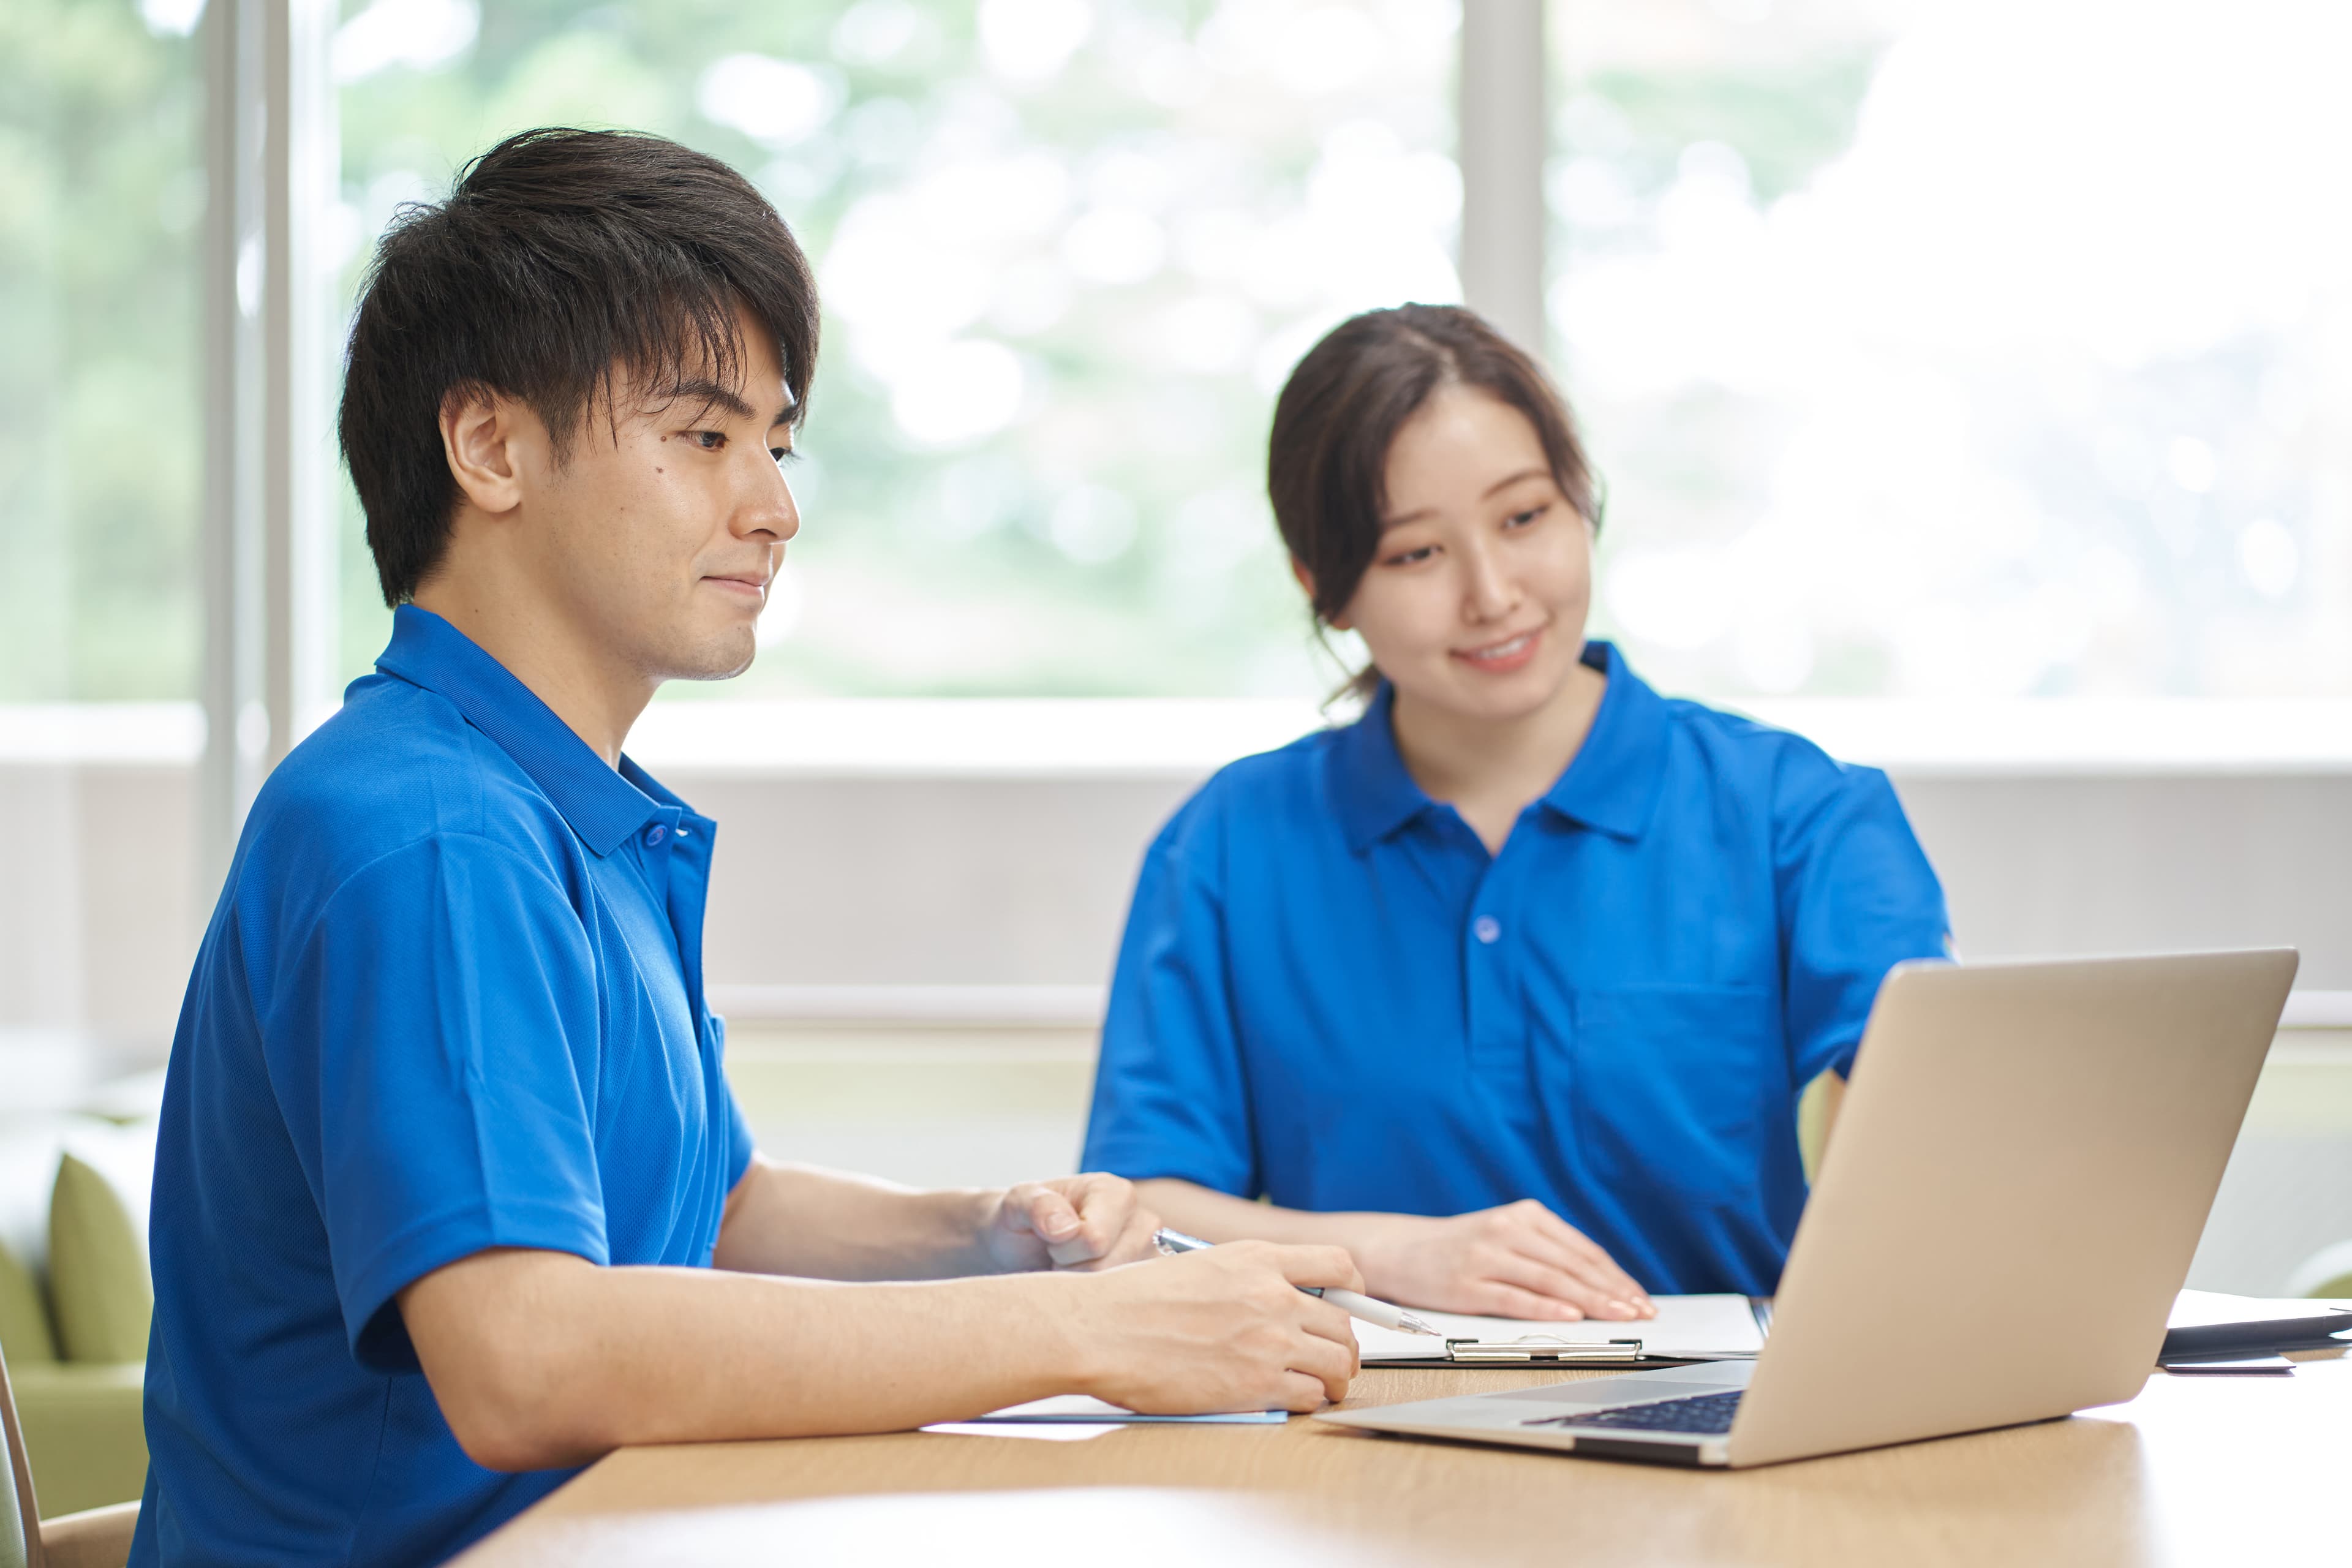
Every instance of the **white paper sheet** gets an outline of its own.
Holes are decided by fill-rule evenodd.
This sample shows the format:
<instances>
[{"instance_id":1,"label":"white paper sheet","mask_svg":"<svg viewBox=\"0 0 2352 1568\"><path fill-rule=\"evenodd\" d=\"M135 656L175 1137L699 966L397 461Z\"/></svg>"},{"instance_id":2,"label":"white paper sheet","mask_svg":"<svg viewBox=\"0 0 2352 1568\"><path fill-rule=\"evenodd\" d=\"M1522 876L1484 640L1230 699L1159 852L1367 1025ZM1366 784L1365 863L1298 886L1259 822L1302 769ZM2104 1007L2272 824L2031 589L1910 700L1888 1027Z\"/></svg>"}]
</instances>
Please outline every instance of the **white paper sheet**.
<instances>
[{"instance_id":1,"label":"white paper sheet","mask_svg":"<svg viewBox=\"0 0 2352 1568\"><path fill-rule=\"evenodd\" d=\"M2193 1289L2182 1289L2168 1319L2168 1329L2234 1323L2302 1320L2319 1316L2342 1304L2321 1300L2256 1298Z\"/></svg>"},{"instance_id":2,"label":"white paper sheet","mask_svg":"<svg viewBox=\"0 0 2352 1568\"><path fill-rule=\"evenodd\" d=\"M1067 1422L975 1422L934 1424L920 1429L925 1432L955 1435L1071 1441L1097 1437L1121 1428L1116 1424L1085 1424Z\"/></svg>"},{"instance_id":3,"label":"white paper sheet","mask_svg":"<svg viewBox=\"0 0 2352 1568\"><path fill-rule=\"evenodd\" d=\"M1120 1424L1281 1424L1288 1418L1285 1411L1220 1413L1184 1415L1139 1414L1088 1395L1066 1394L1048 1397L993 1411L977 1419L974 1425L1092 1422Z\"/></svg>"},{"instance_id":4,"label":"white paper sheet","mask_svg":"<svg viewBox=\"0 0 2352 1568\"><path fill-rule=\"evenodd\" d=\"M1645 1355L1672 1359L1715 1359L1755 1355L1764 1342L1747 1297L1736 1295L1656 1296L1657 1318L1627 1322L1590 1320L1575 1322L1548 1322L1455 1314L1414 1308L1414 1313L1440 1330L1443 1337L1501 1342L1534 1337L1575 1344L1604 1343L1618 1339L1642 1340ZM1387 1330L1355 1320L1353 1325L1364 1363L1443 1357L1443 1348L1430 1337Z\"/></svg>"}]
</instances>

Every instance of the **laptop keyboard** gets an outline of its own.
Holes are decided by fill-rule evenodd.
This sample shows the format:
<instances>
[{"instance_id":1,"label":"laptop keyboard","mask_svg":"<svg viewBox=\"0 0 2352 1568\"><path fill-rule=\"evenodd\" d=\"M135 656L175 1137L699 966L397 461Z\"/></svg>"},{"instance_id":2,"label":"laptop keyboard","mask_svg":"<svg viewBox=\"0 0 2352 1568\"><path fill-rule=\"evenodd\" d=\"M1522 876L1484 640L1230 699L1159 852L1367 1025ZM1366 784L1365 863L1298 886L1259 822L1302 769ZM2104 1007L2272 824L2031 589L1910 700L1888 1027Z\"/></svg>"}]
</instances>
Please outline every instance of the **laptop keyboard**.
<instances>
[{"instance_id":1,"label":"laptop keyboard","mask_svg":"<svg viewBox=\"0 0 2352 1568\"><path fill-rule=\"evenodd\" d=\"M1546 1419L1534 1423L1576 1427L1600 1427L1708 1436L1727 1434L1730 1429L1743 1390L1727 1392Z\"/></svg>"}]
</instances>

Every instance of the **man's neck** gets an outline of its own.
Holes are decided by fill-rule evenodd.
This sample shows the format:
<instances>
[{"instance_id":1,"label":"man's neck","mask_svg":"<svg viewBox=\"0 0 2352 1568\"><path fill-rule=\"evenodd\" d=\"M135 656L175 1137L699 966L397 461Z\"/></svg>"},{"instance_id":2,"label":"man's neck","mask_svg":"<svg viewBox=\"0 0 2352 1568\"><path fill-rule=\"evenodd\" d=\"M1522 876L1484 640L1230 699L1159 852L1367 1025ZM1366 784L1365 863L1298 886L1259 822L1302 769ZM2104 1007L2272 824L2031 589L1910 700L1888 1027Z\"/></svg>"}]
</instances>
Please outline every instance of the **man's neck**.
<instances>
[{"instance_id":1,"label":"man's neck","mask_svg":"<svg viewBox=\"0 0 2352 1568\"><path fill-rule=\"evenodd\" d=\"M530 585L444 569L418 589L413 603L447 621L512 674L610 766L617 766L628 732L660 683L618 659L610 645L579 629L569 616Z\"/></svg>"}]
</instances>

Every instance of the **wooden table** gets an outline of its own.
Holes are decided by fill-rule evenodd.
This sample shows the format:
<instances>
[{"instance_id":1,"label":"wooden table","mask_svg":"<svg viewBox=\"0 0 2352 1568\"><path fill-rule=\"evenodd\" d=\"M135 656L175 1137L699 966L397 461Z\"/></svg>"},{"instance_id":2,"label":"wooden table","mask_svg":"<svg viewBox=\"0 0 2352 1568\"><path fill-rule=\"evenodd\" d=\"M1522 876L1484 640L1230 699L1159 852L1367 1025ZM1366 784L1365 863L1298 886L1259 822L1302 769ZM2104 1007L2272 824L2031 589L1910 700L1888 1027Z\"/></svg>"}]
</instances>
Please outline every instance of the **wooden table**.
<instances>
[{"instance_id":1,"label":"wooden table","mask_svg":"<svg viewBox=\"0 0 2352 1568\"><path fill-rule=\"evenodd\" d=\"M1302 1552L1346 1564L1473 1563L1983 1565L2296 1564L2352 1562L2352 1363L2326 1352L2284 1377L2156 1375L2135 1402L2063 1421L1739 1472L1697 1472L1373 1436L1297 1418L1283 1426L1133 1427L1076 1443L929 1434L627 1449L607 1458L460 1559L469 1568L767 1563L985 1568L994 1564L1298 1566ZM1365 1405L1559 1381L1574 1374L1487 1371L1366 1371L1348 1403Z\"/></svg>"}]
</instances>

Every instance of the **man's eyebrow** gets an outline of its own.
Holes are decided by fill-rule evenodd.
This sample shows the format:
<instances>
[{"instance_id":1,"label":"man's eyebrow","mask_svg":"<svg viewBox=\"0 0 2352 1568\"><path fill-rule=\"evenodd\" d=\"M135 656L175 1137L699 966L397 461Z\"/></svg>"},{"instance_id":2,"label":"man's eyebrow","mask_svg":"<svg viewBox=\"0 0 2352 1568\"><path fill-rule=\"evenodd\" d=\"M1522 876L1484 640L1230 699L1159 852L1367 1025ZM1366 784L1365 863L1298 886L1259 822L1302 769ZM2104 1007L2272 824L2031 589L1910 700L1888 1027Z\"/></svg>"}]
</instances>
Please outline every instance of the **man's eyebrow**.
<instances>
[{"instance_id":1,"label":"man's eyebrow","mask_svg":"<svg viewBox=\"0 0 2352 1568\"><path fill-rule=\"evenodd\" d=\"M706 378L692 378L675 383L668 390L666 400L671 403L693 402L707 410L717 409L735 418L747 419L755 416L752 406L731 389Z\"/></svg>"}]
</instances>

